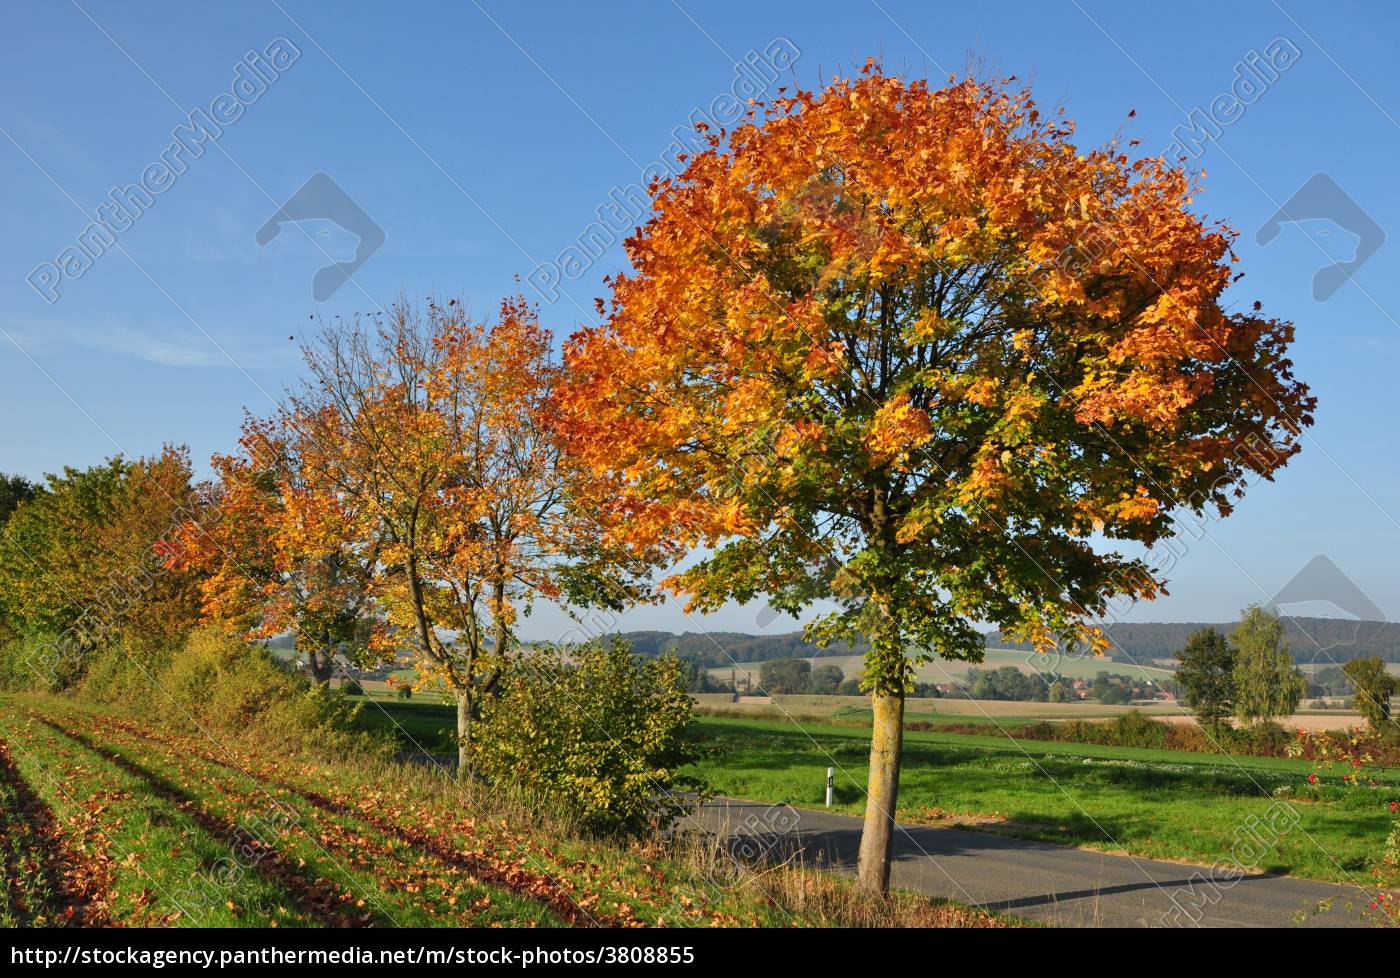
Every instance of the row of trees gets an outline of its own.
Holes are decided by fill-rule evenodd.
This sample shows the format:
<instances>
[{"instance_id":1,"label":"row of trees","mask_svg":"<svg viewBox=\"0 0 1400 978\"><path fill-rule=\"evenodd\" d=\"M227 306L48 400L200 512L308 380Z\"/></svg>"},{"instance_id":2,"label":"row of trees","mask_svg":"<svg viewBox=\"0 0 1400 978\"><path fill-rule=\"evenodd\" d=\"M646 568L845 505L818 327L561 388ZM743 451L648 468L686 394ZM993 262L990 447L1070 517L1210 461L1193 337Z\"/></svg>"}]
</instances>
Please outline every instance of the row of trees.
<instances>
[{"instance_id":1,"label":"row of trees","mask_svg":"<svg viewBox=\"0 0 1400 978\"><path fill-rule=\"evenodd\" d=\"M49 688L63 688L80 675L91 652L114 639L130 644L137 653L181 638L199 617L199 592L193 575L165 572L174 530L194 510L196 499L188 454L169 447L157 457L117 459L83 470L67 468L40 486L27 486L5 516L0 544L0 640L22 638L37 643L32 656L37 673Z\"/></svg>"},{"instance_id":2,"label":"row of trees","mask_svg":"<svg viewBox=\"0 0 1400 978\"><path fill-rule=\"evenodd\" d=\"M548 335L522 301L508 301L491 324L472 323L456 302L333 324L306 351L309 379L272 419L248 421L239 453L215 460L218 479L191 501L167 565L196 575L205 613L261 634L291 628L308 655L415 648L424 676L456 694L464 764L476 702L497 683L519 619L536 599L621 604L653 595L646 574L700 547L702 558L660 582L700 612L767 594L773 609L797 615L822 602L809 638L868 645L862 677L875 713L859 879L866 890L885 891L899 783L904 701L919 659L980 657L983 621L1032 644L1107 645L1091 623L1115 600L1152 599L1165 584L1147 562L1098 544L1119 539L1154 545L1210 511L1228 514L1248 484L1271 475L1296 452L1314 402L1287 359L1292 325L1221 300L1235 273L1231 231L1192 215L1193 180L1166 159L1131 160L1118 144L1080 150L1063 114L1042 114L1025 91L1008 82L957 81L941 89L888 75L872 61L857 75L755 106L733 132L711 132L678 176L652 184L653 215L627 242L630 270L609 280L598 323L576 332L555 365Z\"/></svg>"},{"instance_id":3,"label":"row of trees","mask_svg":"<svg viewBox=\"0 0 1400 978\"><path fill-rule=\"evenodd\" d=\"M0 510L0 689L64 691L221 735L245 734L276 750L385 751L387 745L359 731L348 693L363 693L356 682L331 691L332 655L362 662L379 654L370 643L379 629L392 629L368 574L354 577L339 554L299 578L273 556L293 526L283 511L290 496L279 482L230 477L245 472L249 459L223 460L225 479L197 486L184 453L171 449L152 459L114 459L86 470L68 469L39 486L6 477L1 483L24 488L17 505ZM496 655L489 704L472 703L480 734L472 746L472 770L499 783L508 780L564 805L585 830L630 834L676 815L675 789L698 787L678 771L689 758L683 738L693 709L684 684L686 665L674 656L635 657L624 643L595 643L567 650L532 649L528 655ZM293 629L310 675L301 676L250 639L279 627Z\"/></svg>"},{"instance_id":4,"label":"row of trees","mask_svg":"<svg viewBox=\"0 0 1400 978\"><path fill-rule=\"evenodd\" d=\"M1053 683L1038 674L1028 674L1013 666L1005 666L992 670L969 669L959 689L955 689L954 695L962 694L974 699L982 700L1049 701Z\"/></svg>"},{"instance_id":5,"label":"row of trees","mask_svg":"<svg viewBox=\"0 0 1400 978\"><path fill-rule=\"evenodd\" d=\"M1232 715L1247 723L1263 723L1294 713L1309 689L1309 682L1294 665L1280 614L1257 605L1245 609L1240 622L1228 638L1216 629L1207 627L1194 633L1179 654L1180 664L1175 677L1185 691L1187 701L1205 726L1218 730ZM1361 657L1345 662L1339 671L1356 694L1354 703L1373 729L1388 736L1393 733L1389 701L1399 685L1379 657Z\"/></svg>"},{"instance_id":6,"label":"row of trees","mask_svg":"<svg viewBox=\"0 0 1400 978\"><path fill-rule=\"evenodd\" d=\"M589 518L590 478L564 455L549 409L561 369L549 362L550 337L522 300L507 300L490 322L474 322L456 300L419 307L402 300L385 314L329 325L304 351L309 377L272 418L246 421L239 454L215 457L216 478L199 500L201 515L180 526L172 565L199 572L206 615L235 625L253 637L292 631L300 654L324 676L334 654L369 663L387 661L407 646L417 654L418 684L445 688L456 700L460 765L470 772L472 723L516 646L516 623L539 600L614 606L645 595L637 588L646 551L630 555Z\"/></svg>"},{"instance_id":7,"label":"row of trees","mask_svg":"<svg viewBox=\"0 0 1400 978\"><path fill-rule=\"evenodd\" d=\"M1185 700L1205 726L1218 730L1232 715L1246 722L1264 722L1293 713L1306 692L1307 682L1293 664L1279 616L1256 604L1244 610L1240 623L1228 639L1215 628L1204 628L1193 635L1180 653L1176 678L1185 691Z\"/></svg>"},{"instance_id":8,"label":"row of trees","mask_svg":"<svg viewBox=\"0 0 1400 978\"><path fill-rule=\"evenodd\" d=\"M1065 703L1080 699L1073 680L1057 677L1052 679L1038 673L1026 673L1012 666L1004 666L994 670L969 669L960 687L956 688L947 695L958 698ZM1107 705L1126 705L1137 699L1153 698L1159 687L1152 681L1101 670L1088 685L1085 696Z\"/></svg>"},{"instance_id":9,"label":"row of trees","mask_svg":"<svg viewBox=\"0 0 1400 978\"><path fill-rule=\"evenodd\" d=\"M837 694L845 681L844 671L838 666L825 664L816 666L804 659L774 659L763 662L761 666L759 687L762 693L770 695L791 694Z\"/></svg>"},{"instance_id":10,"label":"row of trees","mask_svg":"<svg viewBox=\"0 0 1400 978\"><path fill-rule=\"evenodd\" d=\"M649 630L621 632L615 637L631 646L640 655L673 654L700 667L730 667L738 663L760 663L769 659L859 655L864 653L868 643L850 645L836 640L820 647L799 631L774 635L762 635L725 631L686 632L679 634L670 632Z\"/></svg>"}]
</instances>

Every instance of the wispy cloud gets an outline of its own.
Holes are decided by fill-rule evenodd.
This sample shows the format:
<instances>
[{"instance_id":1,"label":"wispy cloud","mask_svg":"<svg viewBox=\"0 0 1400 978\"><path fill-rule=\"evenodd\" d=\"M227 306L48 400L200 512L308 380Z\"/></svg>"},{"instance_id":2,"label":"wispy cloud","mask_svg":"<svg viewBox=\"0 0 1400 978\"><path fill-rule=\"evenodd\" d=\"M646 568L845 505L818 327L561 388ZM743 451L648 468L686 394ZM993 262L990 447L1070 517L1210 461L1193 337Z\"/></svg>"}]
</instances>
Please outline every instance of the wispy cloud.
<instances>
[{"instance_id":1,"label":"wispy cloud","mask_svg":"<svg viewBox=\"0 0 1400 978\"><path fill-rule=\"evenodd\" d=\"M133 326L126 324L94 324L63 321L30 321L20 324L7 324L8 331L35 356L79 350L102 352L174 368L261 368L285 364L291 355L280 349L249 350L244 344L220 340L228 356L206 337L191 328L183 330L160 326Z\"/></svg>"}]
</instances>

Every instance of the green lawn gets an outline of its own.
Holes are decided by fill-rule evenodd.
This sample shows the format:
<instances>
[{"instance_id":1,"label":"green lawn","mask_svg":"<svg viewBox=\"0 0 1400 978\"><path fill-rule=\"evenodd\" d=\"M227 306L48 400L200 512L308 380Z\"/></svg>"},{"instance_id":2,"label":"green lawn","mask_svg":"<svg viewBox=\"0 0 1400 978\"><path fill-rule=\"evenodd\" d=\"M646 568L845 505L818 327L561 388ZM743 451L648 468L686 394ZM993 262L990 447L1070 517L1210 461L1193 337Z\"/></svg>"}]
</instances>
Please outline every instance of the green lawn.
<instances>
[{"instance_id":1,"label":"green lawn","mask_svg":"<svg viewBox=\"0 0 1400 978\"><path fill-rule=\"evenodd\" d=\"M350 699L363 704L360 714L360 725L364 730L391 734L400 744L405 751L425 751L432 754L457 754L455 734L455 708L440 703L375 696L357 696Z\"/></svg>"},{"instance_id":2,"label":"green lawn","mask_svg":"<svg viewBox=\"0 0 1400 978\"><path fill-rule=\"evenodd\" d=\"M1258 863L1260 869L1331 881L1368 880L1390 824L1387 803L1400 797L1400 771L1385 771L1379 788L1343 788L1338 776L1324 778L1320 791L1307 785L1310 762L1278 758L1230 758L1214 755L1044 742L1013 743L1003 736L907 733L898 817L915 822L945 816L994 816L982 828L1038 839L1147 856L1211 864L1227 857L1250 818L1264 815L1281 799L1297 812L1298 822ZM869 742L868 731L848 726L704 717L694 728L708 755L694 767L720 794L821 808L828 765L836 768L836 808L853 814L863 812Z\"/></svg>"}]
</instances>

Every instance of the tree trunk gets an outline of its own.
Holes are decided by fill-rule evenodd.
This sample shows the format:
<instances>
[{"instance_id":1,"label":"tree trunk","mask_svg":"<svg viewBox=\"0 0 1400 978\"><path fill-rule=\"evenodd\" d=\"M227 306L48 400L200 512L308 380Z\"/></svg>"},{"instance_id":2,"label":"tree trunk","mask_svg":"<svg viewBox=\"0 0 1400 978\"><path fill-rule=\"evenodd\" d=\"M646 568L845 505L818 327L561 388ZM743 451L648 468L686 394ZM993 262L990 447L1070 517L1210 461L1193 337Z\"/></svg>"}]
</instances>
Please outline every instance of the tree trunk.
<instances>
[{"instance_id":1,"label":"tree trunk","mask_svg":"<svg viewBox=\"0 0 1400 978\"><path fill-rule=\"evenodd\" d=\"M469 760L472 716L472 698L469 692L460 689L457 694L458 779L468 780L471 776L471 769Z\"/></svg>"},{"instance_id":2,"label":"tree trunk","mask_svg":"<svg viewBox=\"0 0 1400 978\"><path fill-rule=\"evenodd\" d=\"M497 578L493 587L493 616L495 631L495 647L494 651L498 661L503 662L506 654L509 638L509 630L504 609L505 603L505 592L504 569L498 566L497 571Z\"/></svg>"},{"instance_id":3,"label":"tree trunk","mask_svg":"<svg viewBox=\"0 0 1400 978\"><path fill-rule=\"evenodd\" d=\"M319 685L326 685L332 676L334 669L333 653L329 652L323 654L313 649L308 655L308 670L314 681Z\"/></svg>"},{"instance_id":4,"label":"tree trunk","mask_svg":"<svg viewBox=\"0 0 1400 978\"><path fill-rule=\"evenodd\" d=\"M904 693L874 694L872 700L874 714L867 803L859 853L858 872L859 888L868 893L882 896L888 893L891 858L902 751Z\"/></svg>"}]
</instances>

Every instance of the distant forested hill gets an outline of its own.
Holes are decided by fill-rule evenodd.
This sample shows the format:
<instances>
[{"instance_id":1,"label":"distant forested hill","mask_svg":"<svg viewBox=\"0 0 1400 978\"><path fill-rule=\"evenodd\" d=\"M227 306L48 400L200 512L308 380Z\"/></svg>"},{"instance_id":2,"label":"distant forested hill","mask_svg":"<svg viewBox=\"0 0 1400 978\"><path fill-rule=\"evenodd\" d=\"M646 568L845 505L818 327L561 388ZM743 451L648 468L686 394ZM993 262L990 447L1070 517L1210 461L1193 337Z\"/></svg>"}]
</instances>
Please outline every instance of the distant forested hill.
<instances>
[{"instance_id":1,"label":"distant forested hill","mask_svg":"<svg viewBox=\"0 0 1400 978\"><path fill-rule=\"evenodd\" d=\"M1294 619L1284 617L1285 633L1295 660L1301 663L1314 662L1322 663L1343 662L1356 657L1378 655L1387 661L1400 662L1400 623L1360 622L1343 619L1301 617ZM1113 643L1135 658L1146 659L1172 657L1179 651L1193 632L1205 627L1215 627L1227 635L1236 628L1236 623L1121 623L1110 626L1107 631ZM1017 643L1004 639L998 631L987 636L988 646L1027 649L1026 643Z\"/></svg>"},{"instance_id":2,"label":"distant forested hill","mask_svg":"<svg viewBox=\"0 0 1400 978\"><path fill-rule=\"evenodd\" d=\"M707 667L728 665L732 662L760 662L772 659L859 654L865 652L865 642L853 647L844 643L834 642L824 649L805 641L800 631L769 636L730 632L686 633L678 634L661 631L634 631L621 633L619 637L631 644L636 653L650 655L672 651L682 658L699 662Z\"/></svg>"},{"instance_id":3,"label":"distant forested hill","mask_svg":"<svg viewBox=\"0 0 1400 978\"><path fill-rule=\"evenodd\" d=\"M639 654L654 655L669 651L708 667L785 658L861 654L866 650L866 642L853 647L840 642L823 649L804 640L800 631L769 636L733 632L687 633L678 634L662 631L633 631L620 634ZM1400 623L1365 622L1319 618L1284 618L1286 633L1294 658L1300 663L1315 662L1327 665L1360 656L1378 655L1387 661L1400 662ZM1142 660L1174 657L1194 631L1212 626L1229 635L1236 623L1180 623L1123 623L1108 627L1109 638L1131 659ZM987 645L996 648L1029 648L1025 643L1011 642L996 631L987 634Z\"/></svg>"}]
</instances>

